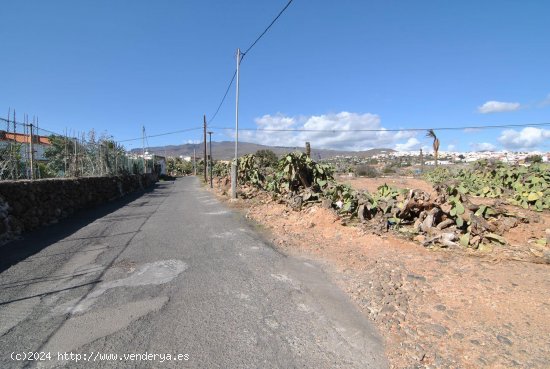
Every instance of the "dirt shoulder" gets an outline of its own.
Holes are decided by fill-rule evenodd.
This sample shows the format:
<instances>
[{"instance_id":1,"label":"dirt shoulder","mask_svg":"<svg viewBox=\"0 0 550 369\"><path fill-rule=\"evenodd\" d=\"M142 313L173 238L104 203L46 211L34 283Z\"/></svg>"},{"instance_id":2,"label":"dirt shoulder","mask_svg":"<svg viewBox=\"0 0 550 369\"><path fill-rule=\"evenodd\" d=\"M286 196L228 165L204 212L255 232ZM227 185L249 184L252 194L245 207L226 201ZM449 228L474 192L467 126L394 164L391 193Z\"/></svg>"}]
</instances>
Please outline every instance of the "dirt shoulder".
<instances>
[{"instance_id":1,"label":"dirt shoulder","mask_svg":"<svg viewBox=\"0 0 550 369\"><path fill-rule=\"evenodd\" d=\"M365 233L358 227L342 225L339 217L333 211L315 205L298 212L272 200L266 193L251 199L229 202L230 206L241 209L250 218L267 228L275 245L288 254L313 258L327 265L333 279L349 294L359 307L378 327L385 340L387 355L393 368L550 368L550 326L547 321L550 314L550 280L549 265L528 263L452 250L441 249L432 251L414 243L397 238L390 233L379 236ZM215 190L222 199L221 191Z\"/></svg>"}]
</instances>

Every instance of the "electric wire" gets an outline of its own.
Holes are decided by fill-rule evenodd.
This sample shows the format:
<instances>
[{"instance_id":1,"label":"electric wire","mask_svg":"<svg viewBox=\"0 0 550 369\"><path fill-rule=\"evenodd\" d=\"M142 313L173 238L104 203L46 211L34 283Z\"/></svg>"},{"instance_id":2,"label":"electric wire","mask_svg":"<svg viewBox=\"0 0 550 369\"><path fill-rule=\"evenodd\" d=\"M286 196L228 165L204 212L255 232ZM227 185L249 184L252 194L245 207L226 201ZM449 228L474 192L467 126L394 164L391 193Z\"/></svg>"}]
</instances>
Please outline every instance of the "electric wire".
<instances>
[{"instance_id":1,"label":"electric wire","mask_svg":"<svg viewBox=\"0 0 550 369\"><path fill-rule=\"evenodd\" d=\"M151 135L146 136L150 138L163 136L181 133L204 129L202 128L204 127L194 127L196 128L192 128L163 133ZM142 138L143 137L139 137L137 138L127 139L121 140L117 140L117 142L125 142L141 140Z\"/></svg>"},{"instance_id":2,"label":"electric wire","mask_svg":"<svg viewBox=\"0 0 550 369\"><path fill-rule=\"evenodd\" d=\"M246 50L246 51L242 52L240 57L239 64L243 59L244 57L259 41L268 31L290 5L294 0L289 0L288 2L278 14L264 30ZM235 70L229 84L226 89L225 93L218 106L215 112L209 120L209 123L212 123L216 117L227 96L230 89L234 81L236 76L237 70Z\"/></svg>"},{"instance_id":3,"label":"electric wire","mask_svg":"<svg viewBox=\"0 0 550 369\"><path fill-rule=\"evenodd\" d=\"M289 0L287 4L285 6L279 13L266 28L256 39L242 54L241 59L241 61L244 57L258 42L268 31L284 12L290 5L293 1L294 0Z\"/></svg>"},{"instance_id":4,"label":"electric wire","mask_svg":"<svg viewBox=\"0 0 550 369\"><path fill-rule=\"evenodd\" d=\"M202 127L194 127L196 128L191 128L174 131L162 133L151 135L147 135L147 138L157 137L176 134L181 133L193 131L202 129ZM39 130L49 133L49 134L58 136L65 137L65 134L58 133L44 128L40 126ZM123 142L127 142L140 140L143 138L141 137L137 138L128 139L120 140L114 140L118 143ZM30 124L20 122L16 122L16 124L21 125L26 125L30 126ZM8 122L8 120L4 118L0 117L0 121ZM89 142L85 140L84 142L94 145L98 145L97 143ZM13 123L13 120L9 120L10 123Z\"/></svg>"},{"instance_id":5,"label":"electric wire","mask_svg":"<svg viewBox=\"0 0 550 369\"><path fill-rule=\"evenodd\" d=\"M272 129L250 128L239 128L240 131L277 132L328 132L332 133L343 132L389 132L412 131L427 131L430 129L437 131L475 129L480 129L478 130L487 129L509 128L528 127L533 127L546 126L550 125L550 121L549 123L518 124L494 125L472 126L450 127L426 128L410 128L388 129L381 128L377 129L302 129L298 128L294 129ZM228 130L234 130L234 128L228 127L210 127L211 129Z\"/></svg>"},{"instance_id":6,"label":"electric wire","mask_svg":"<svg viewBox=\"0 0 550 369\"><path fill-rule=\"evenodd\" d=\"M212 123L216 117L227 96L232 85L236 76L237 70L235 70L228 86L223 97L218 106L215 113L213 115L209 120L209 123Z\"/></svg>"}]
</instances>

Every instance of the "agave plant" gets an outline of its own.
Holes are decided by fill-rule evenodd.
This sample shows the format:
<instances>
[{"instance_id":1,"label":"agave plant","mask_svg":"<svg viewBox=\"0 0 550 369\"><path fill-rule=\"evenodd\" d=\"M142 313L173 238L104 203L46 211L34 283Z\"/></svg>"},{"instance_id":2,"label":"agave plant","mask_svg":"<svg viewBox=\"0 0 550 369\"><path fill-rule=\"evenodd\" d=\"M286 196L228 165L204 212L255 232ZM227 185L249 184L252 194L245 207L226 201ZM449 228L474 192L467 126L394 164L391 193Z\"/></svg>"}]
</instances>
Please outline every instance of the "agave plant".
<instances>
[{"instance_id":1,"label":"agave plant","mask_svg":"<svg viewBox=\"0 0 550 369\"><path fill-rule=\"evenodd\" d=\"M429 129L427 135L427 137L433 138L433 145L435 161L435 166L439 165L438 164L438 153L440 145L440 142L435 133L433 129Z\"/></svg>"}]
</instances>

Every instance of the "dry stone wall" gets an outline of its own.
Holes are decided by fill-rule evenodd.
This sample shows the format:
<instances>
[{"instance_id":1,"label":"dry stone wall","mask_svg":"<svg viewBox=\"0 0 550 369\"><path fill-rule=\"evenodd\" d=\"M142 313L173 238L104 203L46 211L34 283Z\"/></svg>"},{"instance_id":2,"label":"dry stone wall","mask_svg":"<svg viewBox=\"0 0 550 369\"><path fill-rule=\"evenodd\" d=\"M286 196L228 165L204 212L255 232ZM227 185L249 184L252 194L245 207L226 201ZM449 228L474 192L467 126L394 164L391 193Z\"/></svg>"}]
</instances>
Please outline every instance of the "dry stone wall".
<instances>
[{"instance_id":1,"label":"dry stone wall","mask_svg":"<svg viewBox=\"0 0 550 369\"><path fill-rule=\"evenodd\" d=\"M96 177L61 179L49 179L30 181L0 181L0 243L10 239L24 231L32 230L44 225L55 223L78 210L92 207L121 197L132 192L152 186L157 180L157 176L152 174Z\"/></svg>"}]
</instances>

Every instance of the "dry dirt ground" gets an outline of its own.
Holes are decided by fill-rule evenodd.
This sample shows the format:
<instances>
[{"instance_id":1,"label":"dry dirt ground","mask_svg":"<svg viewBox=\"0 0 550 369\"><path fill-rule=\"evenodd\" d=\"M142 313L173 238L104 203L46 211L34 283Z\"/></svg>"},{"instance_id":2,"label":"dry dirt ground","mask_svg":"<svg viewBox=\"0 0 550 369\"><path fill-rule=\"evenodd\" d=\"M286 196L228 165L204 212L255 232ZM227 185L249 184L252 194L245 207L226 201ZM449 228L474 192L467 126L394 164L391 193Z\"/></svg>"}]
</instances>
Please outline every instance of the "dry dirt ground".
<instances>
[{"instance_id":1,"label":"dry dirt ground","mask_svg":"<svg viewBox=\"0 0 550 369\"><path fill-rule=\"evenodd\" d=\"M229 205L242 210L248 217L267 229L272 242L287 254L313 258L324 264L334 280L349 294L359 307L377 326L385 340L387 355L393 368L550 368L550 265L518 260L530 260L524 257L514 258L515 253L495 251L489 254L445 249L430 250L389 233L378 236L366 233L360 226L344 226L332 210L315 205L296 213L285 205L271 200L270 196L262 194L254 199L230 201ZM543 237L545 228L550 228L550 215L546 212L535 224L521 225L522 229L515 229L513 250L529 253L530 237ZM351 181L352 185L375 190L381 183L363 179ZM400 184L411 189L429 185L407 183ZM223 199L228 200L220 187L214 190ZM385 182L398 187L400 183Z\"/></svg>"}]
</instances>

